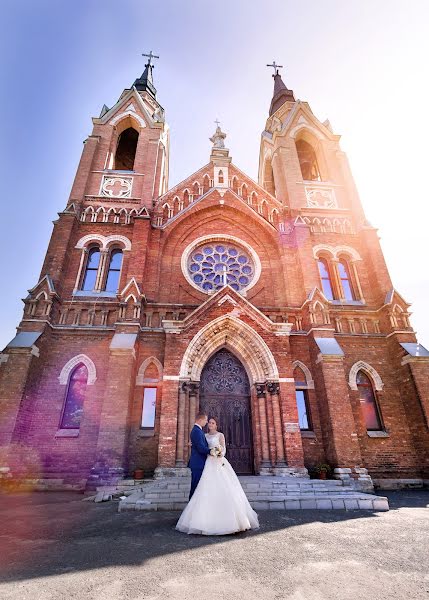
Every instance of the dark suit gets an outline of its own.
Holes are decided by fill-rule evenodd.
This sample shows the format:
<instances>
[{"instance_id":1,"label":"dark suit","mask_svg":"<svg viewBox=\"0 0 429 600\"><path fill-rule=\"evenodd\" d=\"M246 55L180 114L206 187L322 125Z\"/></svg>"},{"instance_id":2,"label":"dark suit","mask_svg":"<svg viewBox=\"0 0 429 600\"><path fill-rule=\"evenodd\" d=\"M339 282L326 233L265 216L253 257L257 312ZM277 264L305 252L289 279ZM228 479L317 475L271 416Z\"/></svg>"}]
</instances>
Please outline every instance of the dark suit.
<instances>
[{"instance_id":1,"label":"dark suit","mask_svg":"<svg viewBox=\"0 0 429 600\"><path fill-rule=\"evenodd\" d=\"M188 466L191 470L191 487L189 499L192 497L199 482L203 472L207 456L211 452L202 429L195 424L190 434L191 444L191 454L188 462Z\"/></svg>"}]
</instances>

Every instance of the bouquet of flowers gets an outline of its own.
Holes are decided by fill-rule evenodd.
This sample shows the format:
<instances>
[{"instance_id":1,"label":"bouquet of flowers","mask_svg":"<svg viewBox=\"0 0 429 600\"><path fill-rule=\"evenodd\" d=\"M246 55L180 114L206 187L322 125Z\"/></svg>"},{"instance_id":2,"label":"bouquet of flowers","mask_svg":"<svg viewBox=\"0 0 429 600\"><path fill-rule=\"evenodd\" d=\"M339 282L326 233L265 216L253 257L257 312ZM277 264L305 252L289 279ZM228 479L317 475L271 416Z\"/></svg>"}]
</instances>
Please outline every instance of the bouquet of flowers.
<instances>
[{"instance_id":1,"label":"bouquet of flowers","mask_svg":"<svg viewBox=\"0 0 429 600\"><path fill-rule=\"evenodd\" d=\"M213 447L210 451L211 456L216 456L214 457L222 458L223 454L222 453L222 448L219 446Z\"/></svg>"}]
</instances>

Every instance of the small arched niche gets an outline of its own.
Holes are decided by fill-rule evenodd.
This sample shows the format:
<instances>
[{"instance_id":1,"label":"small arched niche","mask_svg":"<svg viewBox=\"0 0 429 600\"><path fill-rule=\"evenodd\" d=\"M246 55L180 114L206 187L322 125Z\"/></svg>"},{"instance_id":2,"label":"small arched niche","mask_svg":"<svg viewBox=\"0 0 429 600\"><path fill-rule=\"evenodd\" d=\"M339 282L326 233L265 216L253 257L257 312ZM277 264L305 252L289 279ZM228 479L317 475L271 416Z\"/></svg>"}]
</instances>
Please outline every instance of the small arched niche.
<instances>
[{"instance_id":1,"label":"small arched niche","mask_svg":"<svg viewBox=\"0 0 429 600\"><path fill-rule=\"evenodd\" d=\"M267 157L264 162L263 177L263 186L266 191L275 197L275 185L272 164L271 159Z\"/></svg>"}]
</instances>

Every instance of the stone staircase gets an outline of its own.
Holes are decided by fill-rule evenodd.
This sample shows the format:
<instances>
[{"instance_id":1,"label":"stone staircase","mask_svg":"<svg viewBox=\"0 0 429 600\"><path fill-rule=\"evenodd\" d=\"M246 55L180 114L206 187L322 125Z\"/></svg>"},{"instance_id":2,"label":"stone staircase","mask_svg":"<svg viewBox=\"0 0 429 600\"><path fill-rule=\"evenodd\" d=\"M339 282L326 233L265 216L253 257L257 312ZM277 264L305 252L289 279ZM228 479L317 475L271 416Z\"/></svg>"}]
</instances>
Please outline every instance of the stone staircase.
<instances>
[{"instance_id":1,"label":"stone staircase","mask_svg":"<svg viewBox=\"0 0 429 600\"><path fill-rule=\"evenodd\" d=\"M332 509L385 511L389 510L388 498L363 492L356 488L353 480L347 482L340 480L314 480L292 477L278 477L262 476L240 476L239 479L252 507L257 511L264 510L282 510L313 509L328 510ZM190 485L190 477L170 477L163 479L159 479L146 483L120 499L119 512L130 510L146 510L150 511L165 510L183 510L188 500Z\"/></svg>"}]
</instances>

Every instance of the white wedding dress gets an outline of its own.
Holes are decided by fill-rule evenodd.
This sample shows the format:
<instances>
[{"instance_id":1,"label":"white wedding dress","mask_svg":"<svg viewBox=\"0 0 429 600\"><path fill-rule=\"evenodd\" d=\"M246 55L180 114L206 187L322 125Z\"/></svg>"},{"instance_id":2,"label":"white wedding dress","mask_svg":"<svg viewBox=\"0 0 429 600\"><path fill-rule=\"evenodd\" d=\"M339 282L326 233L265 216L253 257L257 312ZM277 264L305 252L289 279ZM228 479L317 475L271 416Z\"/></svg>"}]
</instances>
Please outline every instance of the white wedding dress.
<instances>
[{"instance_id":1,"label":"white wedding dress","mask_svg":"<svg viewBox=\"0 0 429 600\"><path fill-rule=\"evenodd\" d=\"M215 535L225 535L259 527L258 516L249 503L235 472L229 462L224 456L220 458L208 455L206 461L202 476L192 497L182 513L176 526L177 530L190 534ZM210 448L221 446L225 455L224 436L220 433L213 435L206 434L206 438Z\"/></svg>"}]
</instances>

